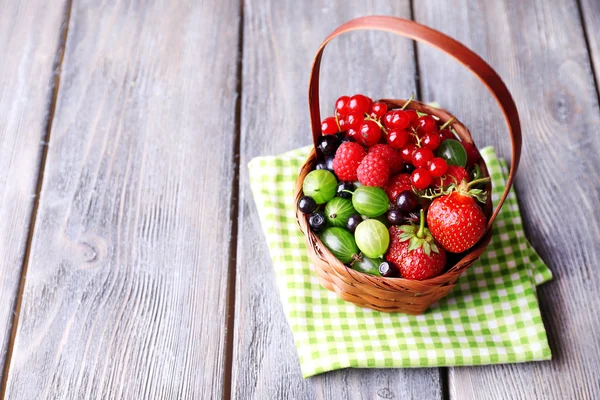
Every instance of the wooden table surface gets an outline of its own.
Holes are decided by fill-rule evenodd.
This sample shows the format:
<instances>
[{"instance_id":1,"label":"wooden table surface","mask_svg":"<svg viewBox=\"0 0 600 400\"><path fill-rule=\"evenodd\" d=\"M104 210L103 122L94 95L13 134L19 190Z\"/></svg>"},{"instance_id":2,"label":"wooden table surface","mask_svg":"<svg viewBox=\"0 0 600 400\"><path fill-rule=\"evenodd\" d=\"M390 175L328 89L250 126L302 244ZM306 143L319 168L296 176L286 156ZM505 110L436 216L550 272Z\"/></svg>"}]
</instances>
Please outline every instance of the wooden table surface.
<instances>
[{"instance_id":1,"label":"wooden table surface","mask_svg":"<svg viewBox=\"0 0 600 400\"><path fill-rule=\"evenodd\" d=\"M87 399L95 398L376 399L600 399L600 282L597 269L600 256L600 118L598 82L600 78L600 2L596 0L554 0L445 1L427 0L303 0L123 1L115 0L0 0L0 351L2 399ZM539 288L539 300L553 355L550 362L458 368L342 370L303 380L292 336L283 314L272 267L249 188L247 162L257 155L277 154L310 143L306 90L310 64L320 41L338 25L354 17L371 14L395 15L427 24L463 42L487 60L505 80L519 107L525 143L516 185L527 236L554 273L554 280ZM413 90L424 101L436 100L468 124L478 143L495 145L501 155L509 155L509 143L501 115L488 92L469 72L438 51L386 33L356 32L335 40L326 51L321 81L322 107L329 109L339 95L361 92L376 97L406 98Z\"/></svg>"}]
</instances>

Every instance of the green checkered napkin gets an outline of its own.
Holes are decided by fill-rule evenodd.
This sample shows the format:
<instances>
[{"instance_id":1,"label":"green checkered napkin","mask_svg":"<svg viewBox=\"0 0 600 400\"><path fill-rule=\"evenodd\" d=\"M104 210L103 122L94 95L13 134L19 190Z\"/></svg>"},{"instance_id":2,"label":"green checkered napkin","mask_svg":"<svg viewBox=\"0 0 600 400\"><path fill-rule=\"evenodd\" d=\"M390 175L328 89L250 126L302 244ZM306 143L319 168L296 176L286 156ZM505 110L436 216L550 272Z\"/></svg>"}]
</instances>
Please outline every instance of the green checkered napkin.
<instances>
[{"instance_id":1,"label":"green checkered napkin","mask_svg":"<svg viewBox=\"0 0 600 400\"><path fill-rule=\"evenodd\" d=\"M495 222L492 242L479 261L462 275L451 293L420 316L384 313L362 308L343 301L334 293L321 287L307 255L304 239L295 218L294 184L300 169L309 154L310 146L273 157L257 157L249 165L252 189L263 229L271 254L283 307L294 337L304 377L347 367L364 368L458 366L521 362L551 359L551 354L537 301L536 286L551 279L551 273L525 238L515 193L511 192ZM505 185L506 165L496 157L493 147L481 151L493 179L493 201L497 201Z\"/></svg>"}]
</instances>

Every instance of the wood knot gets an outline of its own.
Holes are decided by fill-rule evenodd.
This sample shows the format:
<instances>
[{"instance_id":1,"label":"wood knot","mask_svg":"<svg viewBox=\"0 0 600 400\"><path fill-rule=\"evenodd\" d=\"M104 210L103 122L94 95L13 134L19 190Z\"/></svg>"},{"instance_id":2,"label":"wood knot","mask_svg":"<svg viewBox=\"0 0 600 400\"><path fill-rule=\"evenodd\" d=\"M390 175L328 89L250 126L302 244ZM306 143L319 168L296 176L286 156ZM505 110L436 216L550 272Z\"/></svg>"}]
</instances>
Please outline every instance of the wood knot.
<instances>
[{"instance_id":1,"label":"wood knot","mask_svg":"<svg viewBox=\"0 0 600 400\"><path fill-rule=\"evenodd\" d=\"M88 263L92 263L98 260L98 252L96 248L92 245L88 243L84 242L80 242L81 247L82 245L83 251L83 261Z\"/></svg>"},{"instance_id":2,"label":"wood knot","mask_svg":"<svg viewBox=\"0 0 600 400\"><path fill-rule=\"evenodd\" d=\"M394 399L395 397L394 393L388 388L387 387L385 388L379 389L377 392L377 396L384 399Z\"/></svg>"}]
</instances>

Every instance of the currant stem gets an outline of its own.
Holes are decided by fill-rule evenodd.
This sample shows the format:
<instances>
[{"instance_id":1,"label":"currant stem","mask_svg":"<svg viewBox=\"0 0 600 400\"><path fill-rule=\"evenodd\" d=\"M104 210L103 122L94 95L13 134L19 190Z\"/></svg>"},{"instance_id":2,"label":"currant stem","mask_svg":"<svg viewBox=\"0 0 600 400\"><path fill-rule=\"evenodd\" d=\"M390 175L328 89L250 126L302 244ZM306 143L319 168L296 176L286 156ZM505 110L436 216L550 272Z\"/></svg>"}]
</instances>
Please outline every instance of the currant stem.
<instances>
[{"instance_id":1,"label":"currant stem","mask_svg":"<svg viewBox=\"0 0 600 400\"><path fill-rule=\"evenodd\" d=\"M414 98L414 92L412 92L410 97L401 108L401 110L405 110L406 108Z\"/></svg>"},{"instance_id":2,"label":"currant stem","mask_svg":"<svg viewBox=\"0 0 600 400\"><path fill-rule=\"evenodd\" d=\"M440 128L440 130L444 129L445 128L452 123L455 119L456 118L451 118L451 119L444 123Z\"/></svg>"},{"instance_id":3,"label":"currant stem","mask_svg":"<svg viewBox=\"0 0 600 400\"><path fill-rule=\"evenodd\" d=\"M468 189L475 185L479 184L480 183L487 183L491 181L492 180L488 177L483 178L477 179L468 183L467 188Z\"/></svg>"},{"instance_id":4,"label":"currant stem","mask_svg":"<svg viewBox=\"0 0 600 400\"><path fill-rule=\"evenodd\" d=\"M416 235L418 238L422 239L424 238L425 220L424 210L422 208L420 211L420 224L419 229Z\"/></svg>"}]
</instances>

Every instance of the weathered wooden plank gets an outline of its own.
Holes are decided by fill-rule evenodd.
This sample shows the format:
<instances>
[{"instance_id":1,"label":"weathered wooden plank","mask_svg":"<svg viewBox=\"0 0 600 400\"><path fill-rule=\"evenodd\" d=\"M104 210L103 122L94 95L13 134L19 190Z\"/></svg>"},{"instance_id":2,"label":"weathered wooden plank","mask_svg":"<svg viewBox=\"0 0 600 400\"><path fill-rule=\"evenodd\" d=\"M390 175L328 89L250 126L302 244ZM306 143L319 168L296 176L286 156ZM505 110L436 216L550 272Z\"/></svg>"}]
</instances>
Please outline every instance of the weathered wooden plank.
<instances>
[{"instance_id":1,"label":"weathered wooden plank","mask_svg":"<svg viewBox=\"0 0 600 400\"><path fill-rule=\"evenodd\" d=\"M519 107L524 135L523 154L516 184L528 236L554 273L554 281L541 287L538 294L554 358L551 362L449 369L450 397L460 399L600 398L600 383L597 372L600 364L600 323L597 317L600 301L597 295L600 285L594 274L600 254L599 208L600 182L599 137L600 113L576 1L548 2L540 0L522 2L508 0L491 2L465 1L442 2L429 0L415 2L416 19L456 38L475 50L494 66L507 83ZM419 60L425 100L436 99L470 126L478 144L494 144L506 156L509 146L501 116L486 89L469 72L436 51L418 45Z\"/></svg>"},{"instance_id":2,"label":"weathered wooden plank","mask_svg":"<svg viewBox=\"0 0 600 400\"><path fill-rule=\"evenodd\" d=\"M0 219L2 226L0 237L0 341L0 382L3 382L5 362L7 357L22 268L25 256L32 212L36 197L36 191L39 169L51 106L52 92L55 80L54 72L61 42L61 33L65 18L65 0L57 1L50 5L46 0L19 2L8 0L0 0L0 193Z\"/></svg>"},{"instance_id":3,"label":"weathered wooden plank","mask_svg":"<svg viewBox=\"0 0 600 400\"><path fill-rule=\"evenodd\" d=\"M600 32L600 2L596 0L579 0L581 7L582 19L586 33L586 37L590 52L590 56L595 70L596 82L596 88L598 91L598 83L600 80L600 38L598 32Z\"/></svg>"},{"instance_id":4,"label":"weathered wooden plank","mask_svg":"<svg viewBox=\"0 0 600 400\"><path fill-rule=\"evenodd\" d=\"M320 42L336 27L347 20L364 14L387 14L410 17L409 2L381 1L375 2L353 1L303 2L301 7L294 1L279 1L276 7L270 7L268 1L245 1L242 108L240 228L238 250L232 395L239 399L321 398L332 399L381 398L441 398L440 376L438 369L350 370L328 373L306 380L302 379L299 364L290 329L285 320L275 281L273 269L248 184L248 172L245 166L254 156L280 153L311 142L306 96L308 75L312 59ZM407 97L415 89L413 53L412 43L389 34L359 32L337 39L329 45L325 53L321 84L323 110L330 110L338 95L362 92L377 97Z\"/></svg>"},{"instance_id":5,"label":"weathered wooden plank","mask_svg":"<svg viewBox=\"0 0 600 400\"><path fill-rule=\"evenodd\" d=\"M234 160L236 73L238 54L239 1L229 0L214 2L74 1L41 198L8 383L7 399L63 398L221 398L223 384L224 326L230 229L230 205Z\"/></svg>"}]
</instances>

